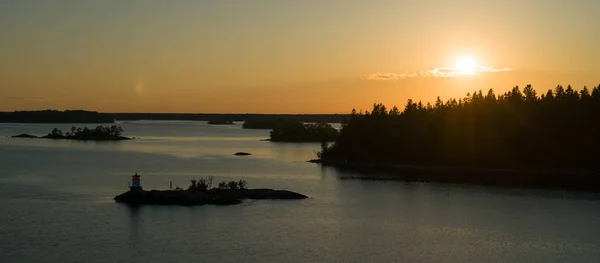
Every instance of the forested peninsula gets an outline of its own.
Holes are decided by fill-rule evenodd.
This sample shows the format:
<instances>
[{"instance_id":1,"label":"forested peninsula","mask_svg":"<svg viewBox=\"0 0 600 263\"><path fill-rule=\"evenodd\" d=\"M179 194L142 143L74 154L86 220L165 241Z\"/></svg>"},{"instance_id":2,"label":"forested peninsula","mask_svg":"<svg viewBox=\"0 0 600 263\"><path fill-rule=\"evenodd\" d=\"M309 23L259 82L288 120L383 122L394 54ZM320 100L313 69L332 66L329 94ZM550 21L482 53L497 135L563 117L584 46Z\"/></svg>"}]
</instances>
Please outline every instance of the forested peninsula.
<instances>
[{"instance_id":1,"label":"forested peninsula","mask_svg":"<svg viewBox=\"0 0 600 263\"><path fill-rule=\"evenodd\" d=\"M277 124L270 133L270 141L277 142L327 142L334 141L339 134L338 130L334 128L329 124L324 122L310 123L305 123L292 119L278 122L278 126Z\"/></svg>"},{"instance_id":2,"label":"forested peninsula","mask_svg":"<svg viewBox=\"0 0 600 263\"><path fill-rule=\"evenodd\" d=\"M572 187L591 187L600 190L600 176L591 176L599 171L598 152L600 148L600 121L600 86L589 89L585 86L581 92L569 87L559 86L540 95L529 84L522 90L518 87L498 96L492 89L485 94L480 91L467 94L464 98L442 101L440 97L432 104L408 100L403 110L394 106L390 110L384 104L375 104L371 111L359 112L353 110L348 122L343 124L338 137L331 146L323 144L318 161L325 165L368 171L394 170L399 171L411 171L421 175L410 179L426 181L477 182L500 184L513 184L558 186L576 184ZM498 176L484 175L496 170ZM509 172L517 176L501 177ZM466 171L474 171L472 176ZM558 174L551 177L545 174Z\"/></svg>"}]
</instances>

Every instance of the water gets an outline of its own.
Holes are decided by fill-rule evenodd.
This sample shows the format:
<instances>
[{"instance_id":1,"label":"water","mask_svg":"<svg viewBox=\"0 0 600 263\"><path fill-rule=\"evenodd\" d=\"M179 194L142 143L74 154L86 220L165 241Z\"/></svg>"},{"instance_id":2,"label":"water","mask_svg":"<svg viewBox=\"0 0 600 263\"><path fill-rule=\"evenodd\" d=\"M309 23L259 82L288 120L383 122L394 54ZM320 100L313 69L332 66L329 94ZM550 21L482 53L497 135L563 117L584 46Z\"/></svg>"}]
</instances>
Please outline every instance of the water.
<instances>
[{"instance_id":1,"label":"water","mask_svg":"<svg viewBox=\"0 0 600 263\"><path fill-rule=\"evenodd\" d=\"M600 194L556 191L490 188L475 186L351 180L339 179L348 175L305 162L313 157L318 144L284 144L259 141L269 136L266 130L244 130L239 126L211 126L201 122L122 122L126 135L141 138L133 141L113 142L87 142L5 138L18 133L45 134L55 126L66 130L73 125L31 124L0 124L0 262L327 262L600 262ZM111 198L127 189L128 180L133 172L142 173L142 184L147 189L167 189L171 180L174 186L185 186L191 177L214 175L216 180L246 179L250 187L266 187L292 190L311 196L309 200L265 201L248 201L236 206L169 207L145 206L136 209L114 202ZM251 152L251 156L232 156L239 151Z\"/></svg>"}]
</instances>

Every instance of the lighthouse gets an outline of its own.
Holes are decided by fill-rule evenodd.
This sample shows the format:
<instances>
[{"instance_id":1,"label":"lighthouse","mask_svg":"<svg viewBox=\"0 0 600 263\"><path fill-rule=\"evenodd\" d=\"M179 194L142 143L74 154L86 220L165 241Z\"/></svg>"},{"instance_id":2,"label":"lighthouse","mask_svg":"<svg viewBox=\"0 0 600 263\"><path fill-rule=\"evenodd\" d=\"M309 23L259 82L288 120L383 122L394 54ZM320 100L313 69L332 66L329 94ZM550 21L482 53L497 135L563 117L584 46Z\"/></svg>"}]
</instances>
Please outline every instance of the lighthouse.
<instances>
[{"instance_id":1,"label":"lighthouse","mask_svg":"<svg viewBox=\"0 0 600 263\"><path fill-rule=\"evenodd\" d=\"M141 176L136 173L132 177L132 182L131 180L130 190L133 191L142 191L141 182Z\"/></svg>"}]
</instances>

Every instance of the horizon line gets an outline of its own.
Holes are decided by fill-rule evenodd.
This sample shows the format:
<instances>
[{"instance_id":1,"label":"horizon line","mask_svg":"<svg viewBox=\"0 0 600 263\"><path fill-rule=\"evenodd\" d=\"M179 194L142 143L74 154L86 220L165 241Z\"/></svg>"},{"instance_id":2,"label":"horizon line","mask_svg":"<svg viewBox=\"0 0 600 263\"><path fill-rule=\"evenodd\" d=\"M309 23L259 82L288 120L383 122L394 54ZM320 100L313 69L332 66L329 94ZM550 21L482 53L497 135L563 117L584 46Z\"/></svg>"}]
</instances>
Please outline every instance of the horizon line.
<instances>
[{"instance_id":1,"label":"horizon line","mask_svg":"<svg viewBox=\"0 0 600 263\"><path fill-rule=\"evenodd\" d=\"M113 112L101 111L82 109L69 109L65 110L51 109L45 109L43 110L11 110L13 111L0 110L0 113L26 112L57 111L63 112L68 111L80 111L95 112L103 114L183 114L212 115L349 115L352 113L253 113L249 112L243 113L231 113L199 112Z\"/></svg>"}]
</instances>

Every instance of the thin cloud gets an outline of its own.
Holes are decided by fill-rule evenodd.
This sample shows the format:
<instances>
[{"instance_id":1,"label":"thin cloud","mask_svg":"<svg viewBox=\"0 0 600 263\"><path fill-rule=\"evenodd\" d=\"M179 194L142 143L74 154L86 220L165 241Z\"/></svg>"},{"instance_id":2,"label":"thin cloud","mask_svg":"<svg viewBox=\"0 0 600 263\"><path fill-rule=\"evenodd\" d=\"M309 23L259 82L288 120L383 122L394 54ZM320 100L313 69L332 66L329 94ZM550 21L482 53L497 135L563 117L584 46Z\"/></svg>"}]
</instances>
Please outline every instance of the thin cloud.
<instances>
[{"instance_id":1,"label":"thin cloud","mask_svg":"<svg viewBox=\"0 0 600 263\"><path fill-rule=\"evenodd\" d=\"M362 78L368 80L379 80L383 81L396 80L407 78L422 77L445 77L443 78L471 75L478 75L486 73L492 73L513 71L509 68L495 68L491 66L481 66L469 71L460 70L456 68L446 67L437 68L429 70L425 70L417 73L404 73L400 74L394 73L383 73L379 72L371 74Z\"/></svg>"},{"instance_id":2,"label":"thin cloud","mask_svg":"<svg viewBox=\"0 0 600 263\"><path fill-rule=\"evenodd\" d=\"M493 68L488 71L489 72L503 72L512 71L512 69L508 68Z\"/></svg>"},{"instance_id":3,"label":"thin cloud","mask_svg":"<svg viewBox=\"0 0 600 263\"><path fill-rule=\"evenodd\" d=\"M374 73L369 75L365 77L363 77L363 79L370 80L379 80L383 81L396 80L406 78L410 78L418 76L418 74L416 73L394 74L396 73L381 73L377 72L379 73Z\"/></svg>"}]
</instances>

